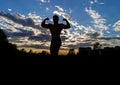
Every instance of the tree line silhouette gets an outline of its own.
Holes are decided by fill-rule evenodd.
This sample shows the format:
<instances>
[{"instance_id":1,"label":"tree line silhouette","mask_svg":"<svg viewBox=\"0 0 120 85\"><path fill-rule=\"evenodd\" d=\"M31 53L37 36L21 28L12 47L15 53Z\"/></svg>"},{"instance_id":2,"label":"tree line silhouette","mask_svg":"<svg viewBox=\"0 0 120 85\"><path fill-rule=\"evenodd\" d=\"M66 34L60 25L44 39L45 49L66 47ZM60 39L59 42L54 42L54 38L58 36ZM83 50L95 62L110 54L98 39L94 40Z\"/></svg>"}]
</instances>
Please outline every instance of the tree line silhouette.
<instances>
[{"instance_id":1,"label":"tree line silhouette","mask_svg":"<svg viewBox=\"0 0 120 85\"><path fill-rule=\"evenodd\" d=\"M74 49L70 49L67 55L63 55L53 56L49 54L45 51L43 51L40 53L35 53L31 51L33 50L31 50L28 52L27 53L24 49L20 50L17 49L17 46L10 43L9 42L6 35L5 34L1 28L0 30L0 56L3 63L16 64L119 64L120 60L120 48L119 46L111 47L106 47L103 49L98 49L99 43L97 43L94 45L94 49L89 48L91 47L85 47L87 48L80 47L78 53L76 54L74 53Z\"/></svg>"}]
</instances>

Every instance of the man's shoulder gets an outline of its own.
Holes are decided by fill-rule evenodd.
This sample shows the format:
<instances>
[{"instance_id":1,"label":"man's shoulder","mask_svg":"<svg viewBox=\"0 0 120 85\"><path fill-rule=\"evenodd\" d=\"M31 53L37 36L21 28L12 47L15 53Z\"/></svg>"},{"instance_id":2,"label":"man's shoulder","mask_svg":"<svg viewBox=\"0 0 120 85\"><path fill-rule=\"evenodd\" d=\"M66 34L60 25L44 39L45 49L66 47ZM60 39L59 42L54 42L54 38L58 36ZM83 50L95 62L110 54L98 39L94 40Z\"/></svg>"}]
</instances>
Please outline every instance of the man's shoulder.
<instances>
[{"instance_id":1,"label":"man's shoulder","mask_svg":"<svg viewBox=\"0 0 120 85\"><path fill-rule=\"evenodd\" d=\"M62 27L66 25L61 23L58 25Z\"/></svg>"},{"instance_id":2,"label":"man's shoulder","mask_svg":"<svg viewBox=\"0 0 120 85\"><path fill-rule=\"evenodd\" d=\"M50 24L47 25L50 26L50 27L54 25L50 23Z\"/></svg>"}]
</instances>

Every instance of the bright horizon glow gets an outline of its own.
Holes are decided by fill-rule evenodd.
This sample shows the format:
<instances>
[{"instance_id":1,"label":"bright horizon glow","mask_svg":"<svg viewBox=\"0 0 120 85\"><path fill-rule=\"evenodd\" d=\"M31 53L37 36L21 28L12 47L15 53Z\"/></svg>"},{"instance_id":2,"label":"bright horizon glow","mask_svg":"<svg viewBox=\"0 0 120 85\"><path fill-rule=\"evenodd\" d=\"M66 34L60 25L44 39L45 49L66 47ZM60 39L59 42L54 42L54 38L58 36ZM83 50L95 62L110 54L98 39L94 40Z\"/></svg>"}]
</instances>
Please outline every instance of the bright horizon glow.
<instances>
[{"instance_id":1,"label":"bright horizon glow","mask_svg":"<svg viewBox=\"0 0 120 85\"><path fill-rule=\"evenodd\" d=\"M80 47L92 47L94 43L99 42L104 47L108 46L109 47L120 46L120 10L119 12L120 5L120 1L116 0L88 0L37 0L16 0L18 1L12 0L1 0L0 3L0 28L4 30L8 37L8 40L12 43L16 44L19 48L23 48L44 49L49 49L50 45L51 35L49 31L41 27L41 23L42 21L45 17L49 17L51 20L47 22L52 24L52 16L55 14L59 15L60 19L60 23L64 23L65 22L61 20L65 18L70 22L71 28L66 30L63 30L61 34L62 44L61 49L72 49L70 48L76 49Z\"/></svg>"}]
</instances>

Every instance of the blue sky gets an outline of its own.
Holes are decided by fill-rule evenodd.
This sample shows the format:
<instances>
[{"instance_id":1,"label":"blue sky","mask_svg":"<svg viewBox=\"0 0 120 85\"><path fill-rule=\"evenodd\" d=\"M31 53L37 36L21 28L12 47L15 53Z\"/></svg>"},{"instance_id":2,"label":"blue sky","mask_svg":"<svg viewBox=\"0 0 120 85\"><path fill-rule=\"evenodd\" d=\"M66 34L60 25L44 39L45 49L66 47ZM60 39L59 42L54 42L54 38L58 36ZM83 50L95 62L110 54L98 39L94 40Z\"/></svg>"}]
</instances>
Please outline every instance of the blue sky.
<instances>
[{"instance_id":1,"label":"blue sky","mask_svg":"<svg viewBox=\"0 0 120 85\"><path fill-rule=\"evenodd\" d=\"M8 36L9 41L13 43L17 44L18 47L33 48L39 49L42 48L48 49L50 44L50 35L49 30L47 30L41 27L41 22L45 17L49 17L51 19L54 14L56 14L60 16L60 22L63 23L62 18L66 18L70 23L72 27L68 30L63 30L61 36L63 43L60 49L77 48L81 46L92 46L95 42L99 42L104 46L116 46L116 45L120 46L120 9L119 11L120 5L120 1L118 0L0 0L0 28L3 29Z\"/></svg>"}]
</instances>

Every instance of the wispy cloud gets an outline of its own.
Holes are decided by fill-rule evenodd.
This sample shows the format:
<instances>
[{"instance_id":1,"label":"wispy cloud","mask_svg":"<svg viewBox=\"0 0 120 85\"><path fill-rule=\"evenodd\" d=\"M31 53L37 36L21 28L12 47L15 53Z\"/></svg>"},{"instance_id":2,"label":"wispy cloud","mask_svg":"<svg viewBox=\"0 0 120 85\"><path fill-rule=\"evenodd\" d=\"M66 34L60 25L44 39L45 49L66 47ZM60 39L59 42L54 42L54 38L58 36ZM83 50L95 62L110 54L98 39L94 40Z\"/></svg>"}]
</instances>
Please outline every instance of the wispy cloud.
<instances>
[{"instance_id":1,"label":"wispy cloud","mask_svg":"<svg viewBox=\"0 0 120 85\"><path fill-rule=\"evenodd\" d=\"M108 26L104 24L106 24L106 19L101 16L96 10L93 10L90 6L89 8L85 8L85 12L87 12L93 20L93 22L92 22L95 28L99 30L108 30Z\"/></svg>"},{"instance_id":2,"label":"wispy cloud","mask_svg":"<svg viewBox=\"0 0 120 85\"><path fill-rule=\"evenodd\" d=\"M19 13L12 14L10 13L6 13L2 11L0 11L0 16L2 16L8 18L8 19L13 21L14 22L15 22L24 26L27 26L39 29L40 27L41 29L40 25L40 21L41 23L42 19L39 15L38 17L35 13L29 13L28 16L25 16Z\"/></svg>"},{"instance_id":3,"label":"wispy cloud","mask_svg":"<svg viewBox=\"0 0 120 85\"><path fill-rule=\"evenodd\" d=\"M91 0L89 1L90 5L98 4L102 4L101 5L105 3L98 1L100 0Z\"/></svg>"},{"instance_id":4,"label":"wispy cloud","mask_svg":"<svg viewBox=\"0 0 120 85\"><path fill-rule=\"evenodd\" d=\"M115 31L120 31L120 20L118 20L118 21L114 23L113 27Z\"/></svg>"},{"instance_id":5,"label":"wispy cloud","mask_svg":"<svg viewBox=\"0 0 120 85\"><path fill-rule=\"evenodd\" d=\"M11 11L13 10L9 8L8 7L8 11L12 12Z\"/></svg>"},{"instance_id":6,"label":"wispy cloud","mask_svg":"<svg viewBox=\"0 0 120 85\"><path fill-rule=\"evenodd\" d=\"M90 4L98 3L98 0L90 0L90 2L89 0Z\"/></svg>"},{"instance_id":7,"label":"wispy cloud","mask_svg":"<svg viewBox=\"0 0 120 85\"><path fill-rule=\"evenodd\" d=\"M49 0L40 0L41 3L49 3L51 1Z\"/></svg>"},{"instance_id":8,"label":"wispy cloud","mask_svg":"<svg viewBox=\"0 0 120 85\"><path fill-rule=\"evenodd\" d=\"M30 26L34 27L34 23L32 19L28 18L24 18L21 14L13 14L13 15L9 13L0 12L0 16L4 16L4 17L8 18L13 21L23 25L24 26Z\"/></svg>"},{"instance_id":9,"label":"wispy cloud","mask_svg":"<svg viewBox=\"0 0 120 85\"><path fill-rule=\"evenodd\" d=\"M58 11L63 12L64 12L64 9L61 7L57 5L54 7L58 8Z\"/></svg>"},{"instance_id":10,"label":"wispy cloud","mask_svg":"<svg viewBox=\"0 0 120 85\"><path fill-rule=\"evenodd\" d=\"M98 39L110 40L114 39L119 40L120 40L120 37L99 37Z\"/></svg>"},{"instance_id":11,"label":"wispy cloud","mask_svg":"<svg viewBox=\"0 0 120 85\"><path fill-rule=\"evenodd\" d=\"M46 7L46 11L50 10L48 9L50 8Z\"/></svg>"}]
</instances>

